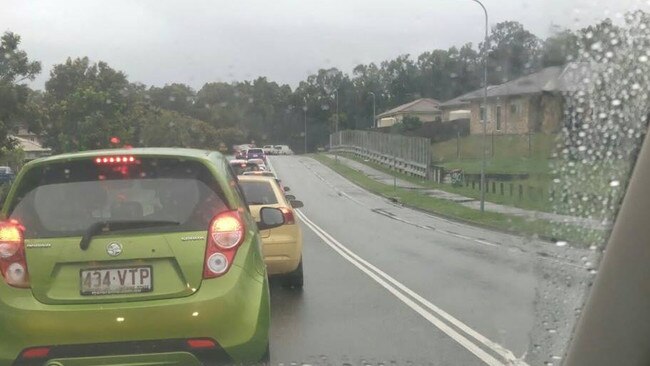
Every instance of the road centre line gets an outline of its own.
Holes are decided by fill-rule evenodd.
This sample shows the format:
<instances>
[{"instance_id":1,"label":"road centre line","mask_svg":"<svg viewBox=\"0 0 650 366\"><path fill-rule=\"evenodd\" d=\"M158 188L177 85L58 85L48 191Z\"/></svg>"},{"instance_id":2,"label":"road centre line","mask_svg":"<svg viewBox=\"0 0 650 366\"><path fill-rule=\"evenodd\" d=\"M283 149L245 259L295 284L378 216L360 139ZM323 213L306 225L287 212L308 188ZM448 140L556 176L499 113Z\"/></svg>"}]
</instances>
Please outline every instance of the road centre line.
<instances>
[{"instance_id":1,"label":"road centre line","mask_svg":"<svg viewBox=\"0 0 650 366\"><path fill-rule=\"evenodd\" d=\"M486 364L495 366L516 365L527 365L523 361L518 359L514 354L497 343L493 342L422 297L378 268L364 260L335 239L325 231L308 218L299 210L295 210L298 215L307 226L329 246L343 257L386 289L404 303L477 357ZM461 334L442 321L440 317L445 320L481 343L504 359L506 363L499 361ZM433 312L426 311L423 307L424 306Z\"/></svg>"}]
</instances>

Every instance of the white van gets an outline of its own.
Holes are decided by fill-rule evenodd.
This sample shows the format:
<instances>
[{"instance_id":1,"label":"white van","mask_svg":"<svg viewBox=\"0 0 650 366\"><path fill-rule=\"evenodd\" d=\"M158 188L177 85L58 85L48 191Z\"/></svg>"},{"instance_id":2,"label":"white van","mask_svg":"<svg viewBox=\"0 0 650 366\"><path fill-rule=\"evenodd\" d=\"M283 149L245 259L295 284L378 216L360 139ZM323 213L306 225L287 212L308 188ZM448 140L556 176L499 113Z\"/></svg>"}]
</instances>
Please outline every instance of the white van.
<instances>
[{"instance_id":1,"label":"white van","mask_svg":"<svg viewBox=\"0 0 650 366\"><path fill-rule=\"evenodd\" d=\"M293 155L294 153L289 147L288 145L277 145L273 146L273 154L276 155Z\"/></svg>"}]
</instances>

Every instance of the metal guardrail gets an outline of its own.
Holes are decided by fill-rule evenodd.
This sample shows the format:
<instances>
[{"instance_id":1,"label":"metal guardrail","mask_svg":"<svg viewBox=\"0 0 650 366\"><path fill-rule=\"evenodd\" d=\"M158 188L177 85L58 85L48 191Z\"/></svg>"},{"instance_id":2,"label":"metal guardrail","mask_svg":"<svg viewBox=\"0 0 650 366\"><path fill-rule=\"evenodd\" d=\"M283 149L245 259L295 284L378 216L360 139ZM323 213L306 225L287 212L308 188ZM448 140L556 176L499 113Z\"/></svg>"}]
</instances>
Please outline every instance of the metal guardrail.
<instances>
[{"instance_id":1,"label":"metal guardrail","mask_svg":"<svg viewBox=\"0 0 650 366\"><path fill-rule=\"evenodd\" d=\"M430 140L422 137L410 137L369 131L345 130L330 135L330 151L351 153L357 156L388 167L403 173L427 179L431 179L431 163Z\"/></svg>"}]
</instances>

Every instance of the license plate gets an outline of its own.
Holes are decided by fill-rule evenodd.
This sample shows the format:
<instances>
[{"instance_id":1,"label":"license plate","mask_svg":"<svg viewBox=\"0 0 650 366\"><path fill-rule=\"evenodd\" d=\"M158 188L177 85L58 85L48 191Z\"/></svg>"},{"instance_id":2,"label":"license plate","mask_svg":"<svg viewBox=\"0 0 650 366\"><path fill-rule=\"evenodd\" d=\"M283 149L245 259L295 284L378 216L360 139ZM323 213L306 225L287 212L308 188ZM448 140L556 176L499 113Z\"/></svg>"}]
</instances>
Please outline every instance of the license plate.
<instances>
[{"instance_id":1,"label":"license plate","mask_svg":"<svg viewBox=\"0 0 650 366\"><path fill-rule=\"evenodd\" d=\"M152 282L153 271L151 266L138 266L138 267L94 269L82 270L80 272L81 295L100 295L125 294L151 292L153 289Z\"/></svg>"}]
</instances>

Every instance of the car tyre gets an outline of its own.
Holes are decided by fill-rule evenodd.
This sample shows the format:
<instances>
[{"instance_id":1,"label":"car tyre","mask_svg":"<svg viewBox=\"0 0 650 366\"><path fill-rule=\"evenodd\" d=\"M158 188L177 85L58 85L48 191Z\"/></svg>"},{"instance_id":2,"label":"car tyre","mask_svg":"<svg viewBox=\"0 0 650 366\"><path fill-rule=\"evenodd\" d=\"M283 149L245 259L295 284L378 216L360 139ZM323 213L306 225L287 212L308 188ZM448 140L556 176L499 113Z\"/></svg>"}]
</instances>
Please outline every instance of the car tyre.
<instances>
[{"instance_id":1,"label":"car tyre","mask_svg":"<svg viewBox=\"0 0 650 366\"><path fill-rule=\"evenodd\" d=\"M298 267L293 271L283 276L282 283L283 287L288 288L302 289L304 284L303 269L303 262L301 257Z\"/></svg>"}]
</instances>

